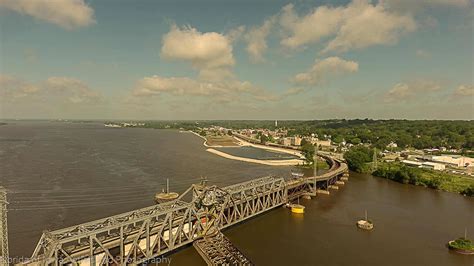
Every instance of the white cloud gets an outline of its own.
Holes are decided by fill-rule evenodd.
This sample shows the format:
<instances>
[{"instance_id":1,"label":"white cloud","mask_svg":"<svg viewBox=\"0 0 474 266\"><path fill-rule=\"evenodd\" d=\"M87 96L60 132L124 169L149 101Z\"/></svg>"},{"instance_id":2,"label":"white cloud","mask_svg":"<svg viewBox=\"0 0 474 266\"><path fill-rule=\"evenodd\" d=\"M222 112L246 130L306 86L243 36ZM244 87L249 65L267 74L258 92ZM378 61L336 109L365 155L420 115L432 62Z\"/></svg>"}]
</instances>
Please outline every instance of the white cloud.
<instances>
[{"instance_id":1,"label":"white cloud","mask_svg":"<svg viewBox=\"0 0 474 266\"><path fill-rule=\"evenodd\" d=\"M10 101L14 100L18 98L22 98L37 94L40 90L39 87L12 76L4 75L0 75L0 99L3 101Z\"/></svg>"},{"instance_id":2,"label":"white cloud","mask_svg":"<svg viewBox=\"0 0 474 266\"><path fill-rule=\"evenodd\" d=\"M89 88L86 84L79 80L74 78L66 77L49 77L44 83L44 87L51 95L55 96L64 97L70 102L75 104L82 103L91 103L99 101L101 99L101 95L97 92Z\"/></svg>"},{"instance_id":3,"label":"white cloud","mask_svg":"<svg viewBox=\"0 0 474 266\"><path fill-rule=\"evenodd\" d=\"M234 42L240 39L243 35L246 29L246 27L244 26L239 26L235 28L230 30L226 35L228 39L232 42Z\"/></svg>"},{"instance_id":4,"label":"white cloud","mask_svg":"<svg viewBox=\"0 0 474 266\"><path fill-rule=\"evenodd\" d=\"M268 46L266 40L275 22L275 17L272 18L265 20L263 24L259 27L255 27L250 29L245 35L245 39L247 43L246 49L249 54L251 62L260 62L264 61L263 53L267 50Z\"/></svg>"},{"instance_id":5,"label":"white cloud","mask_svg":"<svg viewBox=\"0 0 474 266\"><path fill-rule=\"evenodd\" d=\"M240 38L244 31L245 27L239 27L231 31L226 35L214 32L207 32L203 33L190 26L179 28L174 24L168 33L164 35L162 42L161 56L166 59L189 62L193 68L197 70L199 74L197 78L181 77L165 77L156 75L151 77L145 77L137 81L132 93L135 97L156 95L167 96L172 96L174 100L185 99L189 97L200 97L209 103L227 103L246 100L261 101L274 101L279 100L281 96L275 95L264 89L254 85L247 81L239 81L232 72L232 68L235 63L233 52L232 42Z\"/></svg>"},{"instance_id":6,"label":"white cloud","mask_svg":"<svg viewBox=\"0 0 474 266\"><path fill-rule=\"evenodd\" d=\"M234 79L223 81L208 81L188 78L186 77L163 77L154 75L156 76L146 77L138 81L133 91L133 95L138 96L145 96L162 95L166 94L176 96L202 96L208 98L212 101L227 102L238 101L247 96L254 100L273 101L280 99L278 97L261 88L254 85L246 81L242 82Z\"/></svg>"},{"instance_id":7,"label":"white cloud","mask_svg":"<svg viewBox=\"0 0 474 266\"><path fill-rule=\"evenodd\" d=\"M343 8L334 8L325 6L321 6L312 11L311 13L303 17L299 17L297 13L294 10L294 6L290 4L283 8L280 17L280 23L287 36L280 41L282 45L289 48L296 48L306 44L309 44L318 42L323 38L332 35L337 32L342 19L343 12Z\"/></svg>"},{"instance_id":8,"label":"white cloud","mask_svg":"<svg viewBox=\"0 0 474 266\"><path fill-rule=\"evenodd\" d=\"M355 1L348 5L343 11L343 22L334 39L328 43L323 53L332 51L335 52L345 52L354 49L360 49L375 45L389 44L393 44L397 42L401 34L415 31L417 26L415 21L411 16L394 13L389 13L381 4L373 5L364 0Z\"/></svg>"},{"instance_id":9,"label":"white cloud","mask_svg":"<svg viewBox=\"0 0 474 266\"><path fill-rule=\"evenodd\" d=\"M28 82L18 78L6 75L0 75L0 99L5 102L26 101L32 101L40 99L50 103L70 103L74 104L85 103L98 103L102 98L101 94L92 89L80 80L67 77L51 77L42 82L34 83Z\"/></svg>"},{"instance_id":10,"label":"white cloud","mask_svg":"<svg viewBox=\"0 0 474 266\"><path fill-rule=\"evenodd\" d=\"M186 27L180 28L173 24L169 33L164 35L162 42L161 56L166 59L187 61L191 63L194 68L200 70L205 77L211 79L218 78L218 75L214 75L214 71L218 71L221 74L230 74L228 68L234 65L235 62L232 51L232 44L229 37L219 33L213 32L202 33L191 27Z\"/></svg>"},{"instance_id":11,"label":"white cloud","mask_svg":"<svg viewBox=\"0 0 474 266\"><path fill-rule=\"evenodd\" d=\"M305 90L304 88L300 87L294 87L287 89L283 94L283 96L292 96L300 94L304 92Z\"/></svg>"},{"instance_id":12,"label":"white cloud","mask_svg":"<svg viewBox=\"0 0 474 266\"><path fill-rule=\"evenodd\" d=\"M461 85L454 91L454 95L457 96L474 96L474 85Z\"/></svg>"},{"instance_id":13,"label":"white cloud","mask_svg":"<svg viewBox=\"0 0 474 266\"><path fill-rule=\"evenodd\" d=\"M71 29L88 26L95 23L94 16L94 10L82 0L0 0L0 6L17 12L21 14L24 14L32 16L38 19L52 23L66 29Z\"/></svg>"},{"instance_id":14,"label":"white cloud","mask_svg":"<svg viewBox=\"0 0 474 266\"><path fill-rule=\"evenodd\" d=\"M384 99L386 103L395 102L408 100L413 98L423 92L423 99L428 98L430 93L436 92L440 90L441 86L439 82L423 79L419 79L403 83L398 83L384 95Z\"/></svg>"},{"instance_id":15,"label":"white cloud","mask_svg":"<svg viewBox=\"0 0 474 266\"><path fill-rule=\"evenodd\" d=\"M294 78L294 81L299 84L313 85L320 84L326 81L332 77L340 75L347 73L353 73L358 71L358 63L354 61L350 61L337 57L329 57L322 60L316 60L313 66L307 72L297 74Z\"/></svg>"},{"instance_id":16,"label":"white cloud","mask_svg":"<svg viewBox=\"0 0 474 266\"><path fill-rule=\"evenodd\" d=\"M375 45L390 44L397 42L401 34L414 31L417 26L412 16L390 12L384 8L382 4L373 4L368 0L354 0L346 6L337 7L323 6L318 7L305 16L301 17L295 12L292 4L285 6L282 10L280 17L280 24L283 28L284 36L280 43L284 46L293 49L309 44L317 43L332 38L322 52L343 52L354 49L360 49Z\"/></svg>"}]
</instances>

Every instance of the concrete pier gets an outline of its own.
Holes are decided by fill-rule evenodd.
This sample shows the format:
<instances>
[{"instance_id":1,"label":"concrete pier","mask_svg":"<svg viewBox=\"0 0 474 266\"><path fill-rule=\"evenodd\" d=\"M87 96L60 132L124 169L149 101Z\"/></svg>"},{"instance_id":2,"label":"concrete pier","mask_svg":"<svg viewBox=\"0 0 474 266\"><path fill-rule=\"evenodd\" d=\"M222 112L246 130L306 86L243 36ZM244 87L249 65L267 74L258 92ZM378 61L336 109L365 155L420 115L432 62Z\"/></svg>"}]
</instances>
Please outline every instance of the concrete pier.
<instances>
[{"instance_id":1,"label":"concrete pier","mask_svg":"<svg viewBox=\"0 0 474 266\"><path fill-rule=\"evenodd\" d=\"M330 195L330 192L327 190L317 189L316 193L318 194L329 195Z\"/></svg>"},{"instance_id":2,"label":"concrete pier","mask_svg":"<svg viewBox=\"0 0 474 266\"><path fill-rule=\"evenodd\" d=\"M339 188L339 187L335 185L329 185L328 188L336 190L340 189Z\"/></svg>"}]
</instances>

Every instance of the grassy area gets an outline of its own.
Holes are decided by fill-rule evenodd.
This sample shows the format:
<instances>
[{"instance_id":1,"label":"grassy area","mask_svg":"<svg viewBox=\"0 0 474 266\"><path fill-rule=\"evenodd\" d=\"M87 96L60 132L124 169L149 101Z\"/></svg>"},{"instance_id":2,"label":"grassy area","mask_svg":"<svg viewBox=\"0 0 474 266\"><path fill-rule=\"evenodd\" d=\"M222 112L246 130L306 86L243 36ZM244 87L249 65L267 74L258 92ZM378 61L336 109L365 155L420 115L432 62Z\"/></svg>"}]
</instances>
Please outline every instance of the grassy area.
<instances>
[{"instance_id":1,"label":"grassy area","mask_svg":"<svg viewBox=\"0 0 474 266\"><path fill-rule=\"evenodd\" d=\"M406 184L418 185L450 192L461 193L470 196L474 196L472 193L472 188L474 188L474 178L465 176L462 176L444 172L425 169L415 168L406 166L400 163L382 163L372 174L375 176L386 178L391 180Z\"/></svg>"},{"instance_id":2,"label":"grassy area","mask_svg":"<svg viewBox=\"0 0 474 266\"><path fill-rule=\"evenodd\" d=\"M238 145L238 141L233 138L232 136L225 135L221 136L206 136L208 146L236 146Z\"/></svg>"}]
</instances>

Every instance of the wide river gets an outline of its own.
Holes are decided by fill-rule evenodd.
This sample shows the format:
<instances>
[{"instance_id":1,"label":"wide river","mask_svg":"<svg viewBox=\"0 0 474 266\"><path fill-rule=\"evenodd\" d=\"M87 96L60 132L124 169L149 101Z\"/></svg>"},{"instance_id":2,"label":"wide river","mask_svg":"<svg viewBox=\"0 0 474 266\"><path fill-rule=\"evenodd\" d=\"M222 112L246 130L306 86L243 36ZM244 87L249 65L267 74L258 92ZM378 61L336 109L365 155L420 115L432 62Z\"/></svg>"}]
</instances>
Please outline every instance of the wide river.
<instances>
[{"instance_id":1,"label":"wide river","mask_svg":"<svg viewBox=\"0 0 474 266\"><path fill-rule=\"evenodd\" d=\"M168 130L106 128L101 124L89 123L31 122L10 122L0 128L0 185L8 188L10 252L11 256L30 256L43 230L52 230L151 205L155 193L163 188L166 178L170 179L172 191L182 192L192 183L205 176L211 184L225 185L271 174L288 177L292 168L283 166L275 167L230 160L206 152L201 139L191 134ZM279 208L228 229L224 232L256 265L474 265L474 256L462 256L448 251L445 246L446 241L462 235L467 226L470 238L474 238L474 199L454 194L401 184L368 175L351 173L349 182L338 191L331 191L331 195L321 195L314 199L300 201L307 207L304 216L291 214L286 208ZM205 265L192 247L187 247L171 255L171 265ZM377 227L371 232L357 230L354 222L363 216L365 209Z\"/></svg>"}]
</instances>

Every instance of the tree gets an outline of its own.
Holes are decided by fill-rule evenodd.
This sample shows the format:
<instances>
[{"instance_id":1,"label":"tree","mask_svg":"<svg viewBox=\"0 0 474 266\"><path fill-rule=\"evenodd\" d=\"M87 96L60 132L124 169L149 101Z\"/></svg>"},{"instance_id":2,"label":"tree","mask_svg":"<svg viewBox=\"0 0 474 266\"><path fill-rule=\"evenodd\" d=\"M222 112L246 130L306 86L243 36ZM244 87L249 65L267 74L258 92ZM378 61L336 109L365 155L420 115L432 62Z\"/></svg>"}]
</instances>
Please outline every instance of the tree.
<instances>
[{"instance_id":1,"label":"tree","mask_svg":"<svg viewBox=\"0 0 474 266\"><path fill-rule=\"evenodd\" d=\"M361 139L359 138L352 138L350 142L355 145L357 145L361 143Z\"/></svg>"},{"instance_id":2,"label":"tree","mask_svg":"<svg viewBox=\"0 0 474 266\"><path fill-rule=\"evenodd\" d=\"M306 144L302 146L302 152L305 158L307 164L312 164L314 161L314 146L308 142Z\"/></svg>"},{"instance_id":3,"label":"tree","mask_svg":"<svg viewBox=\"0 0 474 266\"><path fill-rule=\"evenodd\" d=\"M338 144L342 142L343 142L344 138L342 136L338 135L339 136L335 136L333 140L333 142L338 143Z\"/></svg>"},{"instance_id":4,"label":"tree","mask_svg":"<svg viewBox=\"0 0 474 266\"><path fill-rule=\"evenodd\" d=\"M462 191L461 192L462 195L474 197L474 184L471 184L470 186L466 188Z\"/></svg>"},{"instance_id":5,"label":"tree","mask_svg":"<svg viewBox=\"0 0 474 266\"><path fill-rule=\"evenodd\" d=\"M263 145L264 144L269 140L267 136L263 134L261 134L260 137L260 141Z\"/></svg>"},{"instance_id":6,"label":"tree","mask_svg":"<svg viewBox=\"0 0 474 266\"><path fill-rule=\"evenodd\" d=\"M348 151L344 154L344 158L347 162L350 169L357 172L363 172L367 170L367 163L371 162L372 161L373 151L370 149L366 147L362 146L354 146Z\"/></svg>"}]
</instances>

